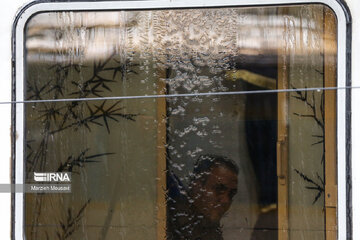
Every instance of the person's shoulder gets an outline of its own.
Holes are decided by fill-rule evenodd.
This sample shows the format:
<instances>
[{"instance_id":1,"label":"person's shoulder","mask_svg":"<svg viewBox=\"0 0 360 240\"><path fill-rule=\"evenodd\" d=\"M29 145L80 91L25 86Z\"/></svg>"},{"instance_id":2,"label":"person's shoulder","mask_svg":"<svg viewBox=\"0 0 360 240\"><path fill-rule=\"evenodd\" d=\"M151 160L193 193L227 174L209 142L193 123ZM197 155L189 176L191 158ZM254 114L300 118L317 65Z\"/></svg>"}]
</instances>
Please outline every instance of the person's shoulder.
<instances>
[{"instance_id":1,"label":"person's shoulder","mask_svg":"<svg viewBox=\"0 0 360 240\"><path fill-rule=\"evenodd\" d=\"M187 190L185 186L182 182L175 174L173 171L169 171L167 175L167 198L169 199L186 200L187 198Z\"/></svg>"}]
</instances>

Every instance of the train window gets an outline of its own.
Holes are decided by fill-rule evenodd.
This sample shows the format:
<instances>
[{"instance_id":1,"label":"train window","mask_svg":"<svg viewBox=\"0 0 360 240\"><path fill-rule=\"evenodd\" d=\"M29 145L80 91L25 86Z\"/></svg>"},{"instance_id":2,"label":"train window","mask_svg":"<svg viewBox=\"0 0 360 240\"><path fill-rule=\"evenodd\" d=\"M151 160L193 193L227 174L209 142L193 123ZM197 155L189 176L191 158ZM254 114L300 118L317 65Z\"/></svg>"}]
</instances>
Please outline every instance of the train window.
<instances>
[{"instance_id":1,"label":"train window","mask_svg":"<svg viewBox=\"0 0 360 240\"><path fill-rule=\"evenodd\" d=\"M111 6L83 2L40 4L17 28L21 37L16 49L19 58L16 67L16 129L19 136L16 142L16 183L25 183L25 193L16 193L15 222L16 238L37 239L219 239L278 240L297 239L343 239L346 228L345 206L345 90L340 88L345 85L345 34L341 35L345 26L343 16L321 3L277 6L258 6L210 5L206 8L181 5L167 6L146 3L141 10L127 2Z\"/></svg>"}]
</instances>

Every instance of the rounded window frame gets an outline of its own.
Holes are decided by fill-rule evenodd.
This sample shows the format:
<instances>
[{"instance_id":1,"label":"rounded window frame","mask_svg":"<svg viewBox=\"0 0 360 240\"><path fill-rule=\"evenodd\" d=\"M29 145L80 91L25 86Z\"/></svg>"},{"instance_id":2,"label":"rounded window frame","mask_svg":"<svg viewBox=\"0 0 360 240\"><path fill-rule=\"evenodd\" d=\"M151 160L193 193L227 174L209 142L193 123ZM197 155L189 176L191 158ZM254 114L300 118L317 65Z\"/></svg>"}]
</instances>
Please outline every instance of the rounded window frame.
<instances>
[{"instance_id":1,"label":"rounded window frame","mask_svg":"<svg viewBox=\"0 0 360 240\"><path fill-rule=\"evenodd\" d=\"M197 8L236 7L253 7L295 5L306 4L322 4L332 9L337 18L337 80L337 143L337 174L338 186L337 190L338 198L338 231L338 240L351 238L352 221L351 214L348 210L351 206L351 178L347 177L351 174L350 156L351 134L350 118L347 113L350 109L351 96L350 91L350 65L351 31L350 27L351 19L349 11L344 3L336 0L256 0L256 3L252 0L212 0L208 1L204 0L150 1L76 1L69 2L65 1L57 1L51 2L38 0L30 3L22 8L18 13L13 24L12 43L13 77L12 101L17 103L12 105L12 184L24 184L24 149L25 144L24 131L25 120L24 116L25 92L24 87L25 71L25 35L24 31L27 23L34 15L44 12L67 11L103 11L126 10L176 9ZM12 196L12 240L25 239L24 228L24 192L14 192Z\"/></svg>"}]
</instances>

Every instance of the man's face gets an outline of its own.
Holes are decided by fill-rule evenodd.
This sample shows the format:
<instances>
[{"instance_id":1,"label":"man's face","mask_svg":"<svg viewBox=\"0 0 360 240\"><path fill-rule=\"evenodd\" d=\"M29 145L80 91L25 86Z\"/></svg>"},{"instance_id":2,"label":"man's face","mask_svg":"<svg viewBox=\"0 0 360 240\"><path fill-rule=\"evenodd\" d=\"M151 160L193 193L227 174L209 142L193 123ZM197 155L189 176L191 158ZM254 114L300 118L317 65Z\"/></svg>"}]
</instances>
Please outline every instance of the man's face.
<instances>
[{"instance_id":1,"label":"man's face","mask_svg":"<svg viewBox=\"0 0 360 240\"><path fill-rule=\"evenodd\" d=\"M208 220L215 223L220 221L221 218L224 214L230 207L233 198L237 192L237 174L231 170L226 167L222 166L216 166L211 169L210 173L206 178L205 182L201 182L199 181L194 184L193 193L194 206L197 212L201 214Z\"/></svg>"}]
</instances>

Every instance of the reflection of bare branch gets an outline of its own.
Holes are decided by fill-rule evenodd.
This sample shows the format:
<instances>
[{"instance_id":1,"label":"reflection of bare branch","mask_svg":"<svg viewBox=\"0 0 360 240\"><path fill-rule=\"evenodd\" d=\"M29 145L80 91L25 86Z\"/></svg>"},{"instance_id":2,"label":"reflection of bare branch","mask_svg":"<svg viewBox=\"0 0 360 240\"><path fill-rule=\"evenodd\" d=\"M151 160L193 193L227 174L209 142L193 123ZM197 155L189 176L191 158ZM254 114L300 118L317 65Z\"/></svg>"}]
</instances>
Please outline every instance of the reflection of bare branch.
<instances>
[{"instance_id":1,"label":"reflection of bare branch","mask_svg":"<svg viewBox=\"0 0 360 240\"><path fill-rule=\"evenodd\" d=\"M139 114L129 114L121 112L125 108L116 106L122 101L117 101L109 107L105 107L106 100L99 105L94 104L91 108L87 102L86 104L89 114L87 117L82 117L78 115L73 112L71 112L72 117L74 120L70 122L68 120L69 110L64 116L63 122L69 122L67 125L63 125L59 128L51 132L51 135L61 131L71 128L75 127L75 130L81 127L84 127L91 131L89 124L95 124L100 126L104 126L96 120L102 119L109 134L110 132L110 128L108 122L110 119L117 122L119 121L118 118L122 118L128 120L135 121L135 117ZM92 110L93 107L96 110Z\"/></svg>"},{"instance_id":2,"label":"reflection of bare branch","mask_svg":"<svg viewBox=\"0 0 360 240\"><path fill-rule=\"evenodd\" d=\"M139 66L139 64L136 64L132 63L128 60L124 63L119 62L121 61L114 60L117 64L118 62L118 66L114 67L110 67L102 69L105 71L109 71L109 70L113 71L113 79L115 79L118 72L119 72L121 76L121 80L124 80L126 72L127 73L133 73L137 74L137 72L131 69L134 67Z\"/></svg>"},{"instance_id":3,"label":"reflection of bare branch","mask_svg":"<svg viewBox=\"0 0 360 240\"><path fill-rule=\"evenodd\" d=\"M313 146L319 144L324 143L324 136L322 135L313 135L311 136L318 139L318 141L310 145L312 145Z\"/></svg>"},{"instance_id":4,"label":"reflection of bare branch","mask_svg":"<svg viewBox=\"0 0 360 240\"><path fill-rule=\"evenodd\" d=\"M321 185L317 183L313 180L311 179L307 176L298 170L296 169L293 170L305 181L313 185L311 186L305 186L306 189L314 190L317 191L317 195L316 195L314 200L312 204L315 204L323 193L324 193L324 182L321 178L317 172L317 178L320 180L321 184Z\"/></svg>"},{"instance_id":5,"label":"reflection of bare branch","mask_svg":"<svg viewBox=\"0 0 360 240\"><path fill-rule=\"evenodd\" d=\"M325 159L325 153L324 136L325 128L324 124L325 120L324 103L324 94L322 91L321 95L320 106L320 114L317 113L316 107L315 94L313 90L312 95L312 100L310 101L308 96L308 92L305 90L306 91L301 91L296 88L292 86L293 89L295 89L295 93L296 95L292 97L301 101L305 103L308 108L312 111L312 114L308 114L292 113L298 117L302 117L309 118L313 119L322 130L322 135L311 135L315 138L321 138L312 144L311 143L312 146L320 144L323 144L323 155L321 159L321 163L323 164Z\"/></svg>"},{"instance_id":6,"label":"reflection of bare branch","mask_svg":"<svg viewBox=\"0 0 360 240\"><path fill-rule=\"evenodd\" d=\"M315 69L315 73L316 72L321 75L324 75L324 72L317 69Z\"/></svg>"},{"instance_id":7,"label":"reflection of bare branch","mask_svg":"<svg viewBox=\"0 0 360 240\"><path fill-rule=\"evenodd\" d=\"M87 80L83 83L81 83L73 81L71 83L76 86L79 90L72 93L69 95L77 95L80 97L85 97L91 94L100 97L99 93L103 92L103 90L100 90L101 87L108 91L111 91L109 87L105 84L109 83L114 82L116 81L113 79L108 79L104 78L101 76L101 72L104 71L104 68L109 61L111 60L115 53L111 54L104 62L100 62L96 63L94 60L93 67L93 75Z\"/></svg>"},{"instance_id":8,"label":"reflection of bare branch","mask_svg":"<svg viewBox=\"0 0 360 240\"><path fill-rule=\"evenodd\" d=\"M294 93L297 95L293 96L292 97L301 101L305 103L307 107L311 109L312 113L313 114L304 114L294 113L294 115L301 117L307 117L312 118L315 120L319 127L321 127L323 131L324 129L324 121L323 123L324 115L324 110L322 104L320 104L320 108L321 114L320 112L321 118L321 120L318 115L316 106L315 95L314 91L312 91L312 100L310 101L308 96L308 92L306 90L304 91L300 91L295 88L296 87L291 87L296 91ZM323 96L320 98L322 99L321 102L323 102Z\"/></svg>"},{"instance_id":9,"label":"reflection of bare branch","mask_svg":"<svg viewBox=\"0 0 360 240\"><path fill-rule=\"evenodd\" d=\"M119 106L120 100L110 104L103 101L98 104L90 104L87 102L78 102L60 103L56 102L50 103L44 102L26 106L29 108L28 113L33 115L41 122L40 137L38 141L27 141L27 145L26 174L36 171L49 171L49 169L45 169L48 158L48 150L50 139L57 133L66 130L77 130L81 128L85 128L90 131L93 125L105 127L110 134L109 120L117 122L121 119L135 121L138 114L128 113L124 112L124 107ZM138 65L126 60L124 63L115 59L115 51L111 56L101 61L94 61L92 66L83 66L79 64L72 64L56 63L47 69L54 74L48 81L43 81L41 87L38 79L27 82L27 99L57 99L61 96L65 98L68 97L79 97L100 96L106 93L112 92L112 83L116 82L117 73L121 73L121 79L124 79L126 73L137 73L132 69ZM87 155L89 149L86 149L77 156L70 155L65 162L60 162L57 171L66 171L73 172L75 168L83 167L86 164L98 162L98 158L114 153L99 153L91 155ZM39 224L39 220L42 213L43 202L45 201L41 194L34 194L34 210L33 223L30 230L31 234L30 239L38 239L38 233L35 229ZM74 218L74 221L68 221L62 224L62 229L56 233L59 239L67 239L77 228L76 226L83 214L84 206ZM74 77L73 74L81 74L82 69L92 69L91 76L82 81L80 77ZM107 71L114 71L112 78L103 77ZM50 238L47 232L45 238ZM31 137L27 135L26 138Z\"/></svg>"},{"instance_id":10,"label":"reflection of bare branch","mask_svg":"<svg viewBox=\"0 0 360 240\"><path fill-rule=\"evenodd\" d=\"M325 143L324 145L325 137L325 128L324 123L325 123L324 100L324 92L321 93L321 98L319 108L320 106L320 113L318 115L316 102L315 97L315 93L313 90L311 100L309 98L308 91L301 91L292 86L293 89L295 89L295 96L291 96L294 98L305 103L306 106L311 110L312 114L307 114L293 113L295 116L309 118L313 119L316 123L322 130L322 135L314 134L311 137L316 138L316 142L312 143L311 146L316 146L314 145L322 144L323 152L322 150L321 164L324 164L325 160ZM296 169L293 170L305 181L313 185L311 186L305 186L306 190L307 189L318 191L314 199L313 204L315 204L321 196L324 191L324 187L325 185L323 179L316 172L318 180L321 182L321 185L316 183L316 182L305 175ZM316 71L320 74L322 73Z\"/></svg>"},{"instance_id":11,"label":"reflection of bare branch","mask_svg":"<svg viewBox=\"0 0 360 240\"><path fill-rule=\"evenodd\" d=\"M34 111L40 114L39 118L44 124L44 128L42 132L43 137L37 150L32 150L28 155L27 164L32 170L39 166L46 164L37 162L44 162L46 157L47 142L48 136L72 127L76 129L83 126L90 130L89 123L101 126L106 126L108 133L110 129L108 122L108 118L118 122L118 118L134 121L137 114L123 113L119 107L114 107L120 103L118 101L108 108L104 106L105 102L99 105L92 106L97 109L91 112L88 117L82 117L82 112L80 109L85 105L90 109L88 103L71 102L59 107L60 103L39 103L43 107L38 111L34 103ZM28 82L28 99L35 99L39 100L44 99L44 94L52 94L54 99L57 99L59 95L63 96L65 92L65 86L68 81L69 73L73 70L79 74L82 68L88 68L85 66L81 66L77 64L63 64L57 63L47 69L55 71L55 80L46 81L43 86L38 86L37 81ZM114 78L116 77L115 71L119 71L118 67L111 68L106 65L112 60L118 63L114 58L115 52L112 55L103 61L94 62L93 67L93 75L82 84L73 82L80 90L74 92L80 97L85 97L91 95L100 96L100 93L106 91L111 92L111 88L107 84L115 81L115 79L104 79L100 74L105 71L114 70ZM126 66L120 65L129 72L137 73L130 68L138 65L127 62ZM95 120L102 118L105 124L99 123ZM57 121L58 119L61 119L60 126Z\"/></svg>"},{"instance_id":12,"label":"reflection of bare branch","mask_svg":"<svg viewBox=\"0 0 360 240\"><path fill-rule=\"evenodd\" d=\"M320 108L322 120L323 123L325 123L325 116L324 101L324 93L321 94Z\"/></svg>"},{"instance_id":13,"label":"reflection of bare branch","mask_svg":"<svg viewBox=\"0 0 360 240\"><path fill-rule=\"evenodd\" d=\"M45 104L44 106L44 108L45 109L37 111L40 113L44 113L37 119L43 119L45 121L49 121L51 120L56 121L57 119L57 115L58 117L62 116L61 110L65 108L63 107L58 108L52 107L48 108Z\"/></svg>"},{"instance_id":14,"label":"reflection of bare branch","mask_svg":"<svg viewBox=\"0 0 360 240\"><path fill-rule=\"evenodd\" d=\"M321 140L312 144L311 145L313 146L319 144L324 143L324 140Z\"/></svg>"},{"instance_id":15,"label":"reflection of bare branch","mask_svg":"<svg viewBox=\"0 0 360 240\"><path fill-rule=\"evenodd\" d=\"M76 215L74 215L70 207L68 208L66 222L60 221L61 231L57 231L56 234L59 240L63 240L67 239L79 228L80 224L80 220L82 219L84 212L85 208L87 207L90 202L90 198L79 210Z\"/></svg>"},{"instance_id":16,"label":"reflection of bare branch","mask_svg":"<svg viewBox=\"0 0 360 240\"><path fill-rule=\"evenodd\" d=\"M56 99L59 95L64 96L64 86L67 79L70 71L73 69L78 73L80 73L81 69L80 65L76 64L70 64L64 65L60 63L57 63L49 68L49 70L55 69L55 80L51 88L45 93L47 94L51 93L54 94L54 98Z\"/></svg>"},{"instance_id":17,"label":"reflection of bare branch","mask_svg":"<svg viewBox=\"0 0 360 240\"><path fill-rule=\"evenodd\" d=\"M45 90L49 86L51 81L46 82L44 85L39 88L37 85L36 81L35 80L33 85L31 85L28 83L29 86L28 87L27 92L31 94L28 98L29 99L41 100Z\"/></svg>"},{"instance_id":18,"label":"reflection of bare branch","mask_svg":"<svg viewBox=\"0 0 360 240\"><path fill-rule=\"evenodd\" d=\"M72 156L72 155L68 157L66 161L63 163L61 163L57 170L57 172L65 172L63 171L70 172L74 172L73 169L75 167L83 167L86 163L90 163L99 162L98 160L93 160L96 158L103 157L101 156L111 155L115 153L103 153L91 155L86 155L89 149L85 149L76 157Z\"/></svg>"},{"instance_id":19,"label":"reflection of bare branch","mask_svg":"<svg viewBox=\"0 0 360 240\"><path fill-rule=\"evenodd\" d=\"M101 62L93 62L93 73L91 77L82 83L74 81L71 82L78 90L71 93L70 95L74 95L78 96L82 98L92 95L99 97L101 97L101 94L105 91L111 92L111 88L108 84L116 82L116 78L118 71L121 76L121 80L124 80L126 73L133 73L137 74L138 73L132 69L139 65L132 63L128 60L123 63L115 59L114 58L115 52L109 56L105 61ZM108 71L113 71L112 79L102 77L102 73ZM116 64L116 66L106 66L112 59Z\"/></svg>"}]
</instances>

